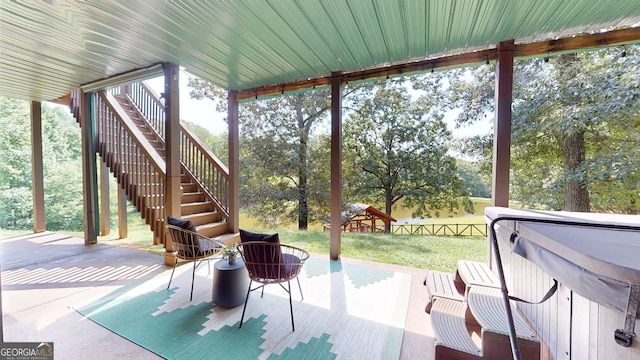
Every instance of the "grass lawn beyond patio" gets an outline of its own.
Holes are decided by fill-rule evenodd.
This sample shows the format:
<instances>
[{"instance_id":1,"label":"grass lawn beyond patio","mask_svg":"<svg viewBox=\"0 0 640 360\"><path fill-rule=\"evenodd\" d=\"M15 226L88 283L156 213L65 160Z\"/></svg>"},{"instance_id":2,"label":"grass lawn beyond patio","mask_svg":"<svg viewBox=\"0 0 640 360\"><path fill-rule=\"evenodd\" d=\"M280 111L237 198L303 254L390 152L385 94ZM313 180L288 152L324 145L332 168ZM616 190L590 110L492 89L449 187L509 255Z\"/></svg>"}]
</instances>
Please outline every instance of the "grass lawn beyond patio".
<instances>
[{"instance_id":1,"label":"grass lawn beyond patio","mask_svg":"<svg viewBox=\"0 0 640 360\"><path fill-rule=\"evenodd\" d=\"M486 262L488 247L487 238L480 236L463 236L459 237L445 236L391 235L367 233L342 233L341 240L341 256L344 257L432 270L454 272L458 259L462 259ZM282 243L302 248L310 252L322 254L329 254L329 232L316 231L276 230L252 229L257 232L270 233L278 232ZM129 237L125 239L117 239L117 230L108 236L99 237L98 241L114 245L128 247L162 255L164 250L162 245L153 245L151 233L145 225L129 227ZM27 233L27 231L12 231L0 230L0 237L5 237ZM82 238L84 234L75 232L73 233L59 232Z\"/></svg>"},{"instance_id":2,"label":"grass lawn beyond patio","mask_svg":"<svg viewBox=\"0 0 640 360\"><path fill-rule=\"evenodd\" d=\"M448 237L442 236L392 235L365 233L342 233L341 240L341 256L351 258L439 271L454 272L458 259L462 259L487 262L488 244L486 237L478 236ZM329 232L305 231L279 231L281 242L299 247L311 252L329 254Z\"/></svg>"}]
</instances>

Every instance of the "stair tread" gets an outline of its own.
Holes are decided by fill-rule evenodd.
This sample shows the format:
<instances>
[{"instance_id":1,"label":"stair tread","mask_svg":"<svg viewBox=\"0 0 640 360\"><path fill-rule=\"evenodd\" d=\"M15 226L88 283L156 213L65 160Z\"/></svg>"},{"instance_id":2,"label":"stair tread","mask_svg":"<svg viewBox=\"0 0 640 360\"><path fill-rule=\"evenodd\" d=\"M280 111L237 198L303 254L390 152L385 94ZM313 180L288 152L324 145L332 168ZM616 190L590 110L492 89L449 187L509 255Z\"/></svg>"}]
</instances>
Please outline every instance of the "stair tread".
<instances>
[{"instance_id":1,"label":"stair tread","mask_svg":"<svg viewBox=\"0 0 640 360\"><path fill-rule=\"evenodd\" d=\"M481 351L471 337L465 318L467 303L445 298L439 298L434 301L430 315L436 339L436 344L480 357Z\"/></svg>"},{"instance_id":2,"label":"stair tread","mask_svg":"<svg viewBox=\"0 0 640 360\"><path fill-rule=\"evenodd\" d=\"M507 319L507 315L501 290L497 288L482 286L471 286L468 292L467 297L468 306L474 317L482 327L484 331L489 331L507 335L509 334L509 328ZM535 341L539 341L527 323L511 303L512 313L517 336L524 339Z\"/></svg>"},{"instance_id":3,"label":"stair tread","mask_svg":"<svg viewBox=\"0 0 640 360\"><path fill-rule=\"evenodd\" d=\"M457 266L457 274L466 285L479 285L500 288L500 283L496 275L492 271L486 263L464 260L459 260Z\"/></svg>"},{"instance_id":4,"label":"stair tread","mask_svg":"<svg viewBox=\"0 0 640 360\"><path fill-rule=\"evenodd\" d=\"M203 197L205 196L204 193L197 191L193 191L195 192L183 192L182 194L183 198L184 196L193 197ZM202 199L201 201L203 201Z\"/></svg>"},{"instance_id":5,"label":"stair tread","mask_svg":"<svg viewBox=\"0 0 640 360\"><path fill-rule=\"evenodd\" d=\"M184 203L180 205L187 206L195 206L200 205L211 204L211 201L205 200L203 201L197 201L185 203Z\"/></svg>"},{"instance_id":6,"label":"stair tread","mask_svg":"<svg viewBox=\"0 0 640 360\"><path fill-rule=\"evenodd\" d=\"M209 211L201 212L190 214L182 215L183 220L184 219L187 219L201 216L205 216L216 215L217 213L217 211L213 210L214 211Z\"/></svg>"},{"instance_id":7,"label":"stair tread","mask_svg":"<svg viewBox=\"0 0 640 360\"><path fill-rule=\"evenodd\" d=\"M203 229L220 226L227 226L227 222L225 221L218 221L220 222L204 223L206 224L197 225L196 227L198 230Z\"/></svg>"},{"instance_id":8,"label":"stair tread","mask_svg":"<svg viewBox=\"0 0 640 360\"><path fill-rule=\"evenodd\" d=\"M226 244L228 244L234 242L240 242L240 238L239 233L224 233L226 234L219 235L213 238Z\"/></svg>"}]
</instances>

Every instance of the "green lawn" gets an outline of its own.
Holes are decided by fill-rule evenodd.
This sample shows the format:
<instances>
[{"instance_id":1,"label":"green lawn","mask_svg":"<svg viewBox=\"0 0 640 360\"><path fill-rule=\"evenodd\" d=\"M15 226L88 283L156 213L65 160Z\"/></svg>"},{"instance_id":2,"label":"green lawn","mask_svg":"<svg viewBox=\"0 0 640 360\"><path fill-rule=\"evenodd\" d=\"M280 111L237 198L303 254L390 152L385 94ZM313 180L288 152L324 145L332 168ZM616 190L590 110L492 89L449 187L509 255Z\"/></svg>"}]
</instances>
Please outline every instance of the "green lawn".
<instances>
[{"instance_id":1,"label":"green lawn","mask_svg":"<svg viewBox=\"0 0 640 360\"><path fill-rule=\"evenodd\" d=\"M385 263L401 265L424 269L453 272L459 259L465 259L486 262L487 258L488 243L486 237L442 237L410 235L392 235L365 233L342 233L341 240L341 256L345 257ZM309 231L274 230L266 232L279 232L281 242L302 248L311 252L325 254L329 254L329 232Z\"/></svg>"},{"instance_id":2,"label":"green lawn","mask_svg":"<svg viewBox=\"0 0 640 360\"><path fill-rule=\"evenodd\" d=\"M458 258L485 262L487 259L488 246L486 237L438 237L411 235L392 235L365 233L343 233L341 237L341 256L345 257L385 263L402 265L423 269L454 272ZM254 229L263 232L279 232L281 242L302 248L308 251L321 254L329 254L329 232L316 231L274 230ZM138 249L160 255L164 252L162 245L153 245L151 233L146 225L129 227L129 237L125 239L117 239L117 229L112 231L112 235L100 238L98 242ZM28 233L28 231L12 231L0 230L0 237L5 237ZM83 233L65 233L73 236L82 237Z\"/></svg>"},{"instance_id":3,"label":"green lawn","mask_svg":"<svg viewBox=\"0 0 640 360\"><path fill-rule=\"evenodd\" d=\"M351 258L407 266L424 269L454 272L458 258L486 262L488 248L486 236L463 236L459 237L447 236L395 235L366 233L341 233L341 256ZM321 254L329 254L329 232L322 231L320 224L308 231L297 231L295 224L274 230L262 228L241 212L240 220L241 228L265 233L279 232L281 242L302 248L308 251ZM152 233L142 219L132 209L128 219L128 238L119 240L117 227L112 226L111 235L99 237L98 242L147 251L161 256L164 251L163 245L153 245ZM468 215L463 217L430 219L422 223L453 224L484 224L483 209L489 204L489 200L474 198L476 216ZM0 238L29 233L29 231L10 231L0 229ZM57 232L82 238L83 232Z\"/></svg>"}]
</instances>

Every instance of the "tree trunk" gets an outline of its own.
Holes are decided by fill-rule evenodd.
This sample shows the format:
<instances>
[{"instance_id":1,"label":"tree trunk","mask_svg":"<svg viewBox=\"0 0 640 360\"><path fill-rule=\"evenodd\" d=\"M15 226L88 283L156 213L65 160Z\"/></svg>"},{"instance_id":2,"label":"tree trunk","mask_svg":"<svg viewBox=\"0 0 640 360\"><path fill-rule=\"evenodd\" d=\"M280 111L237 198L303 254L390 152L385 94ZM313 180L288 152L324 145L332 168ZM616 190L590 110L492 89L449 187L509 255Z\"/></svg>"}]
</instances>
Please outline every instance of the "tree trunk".
<instances>
[{"instance_id":1,"label":"tree trunk","mask_svg":"<svg viewBox=\"0 0 640 360\"><path fill-rule=\"evenodd\" d=\"M588 212L590 209L590 204L587 184L582 174L580 174L580 168L584 165L586 152L584 138L584 131L564 134L562 147L564 164L564 172L570 176L570 180L566 181L564 187L564 211Z\"/></svg>"},{"instance_id":2,"label":"tree trunk","mask_svg":"<svg viewBox=\"0 0 640 360\"><path fill-rule=\"evenodd\" d=\"M300 151L299 176L298 197L299 195L298 216L298 226L299 230L308 230L308 200L307 191L308 187L307 174L307 163L306 154L307 146L306 142L301 141L300 146Z\"/></svg>"},{"instance_id":3,"label":"tree trunk","mask_svg":"<svg viewBox=\"0 0 640 360\"><path fill-rule=\"evenodd\" d=\"M632 198L630 201L630 204L629 204L627 213L633 215L638 215L637 207L636 204L636 200Z\"/></svg>"},{"instance_id":4,"label":"tree trunk","mask_svg":"<svg viewBox=\"0 0 640 360\"><path fill-rule=\"evenodd\" d=\"M386 190L385 188L385 213L390 216L391 216L392 209L393 203L393 194L391 189L387 188ZM391 223L387 221L385 221L385 233L390 233L391 231Z\"/></svg>"},{"instance_id":5,"label":"tree trunk","mask_svg":"<svg viewBox=\"0 0 640 360\"><path fill-rule=\"evenodd\" d=\"M308 230L308 197L307 154L308 146L307 141L308 137L302 112L301 105L298 103L296 107L298 122L299 139L298 170L298 177L299 181L298 188L298 230Z\"/></svg>"}]
</instances>

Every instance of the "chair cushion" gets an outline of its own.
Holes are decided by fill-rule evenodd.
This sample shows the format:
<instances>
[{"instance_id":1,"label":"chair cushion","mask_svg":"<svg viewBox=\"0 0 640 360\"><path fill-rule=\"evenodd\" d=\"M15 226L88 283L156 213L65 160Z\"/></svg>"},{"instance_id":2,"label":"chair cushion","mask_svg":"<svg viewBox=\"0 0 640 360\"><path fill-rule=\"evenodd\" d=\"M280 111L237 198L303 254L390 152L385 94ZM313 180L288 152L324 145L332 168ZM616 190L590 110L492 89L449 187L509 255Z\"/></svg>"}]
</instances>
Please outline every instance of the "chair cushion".
<instances>
[{"instance_id":1,"label":"chair cushion","mask_svg":"<svg viewBox=\"0 0 640 360\"><path fill-rule=\"evenodd\" d=\"M292 254L282 254L283 269L281 271L286 277L291 278L295 276L299 271L301 267L300 261L301 262L300 258Z\"/></svg>"},{"instance_id":2,"label":"chair cushion","mask_svg":"<svg viewBox=\"0 0 640 360\"><path fill-rule=\"evenodd\" d=\"M198 240L199 244L199 256L213 255L219 252L223 246L215 242L204 239L200 239Z\"/></svg>"},{"instance_id":3,"label":"chair cushion","mask_svg":"<svg viewBox=\"0 0 640 360\"><path fill-rule=\"evenodd\" d=\"M168 224L182 228L186 230L190 230L191 231L196 232L196 227L194 223L188 220L183 220L179 219L169 216L168 219Z\"/></svg>"},{"instance_id":4,"label":"chair cushion","mask_svg":"<svg viewBox=\"0 0 640 360\"><path fill-rule=\"evenodd\" d=\"M281 250L279 246L259 245L244 247L244 256L248 271L258 278L278 278L281 272L280 267L282 260ZM248 232L250 231L240 230L241 243L252 242L266 242L276 244L280 243L278 234L263 234Z\"/></svg>"},{"instance_id":5,"label":"chair cushion","mask_svg":"<svg viewBox=\"0 0 640 360\"><path fill-rule=\"evenodd\" d=\"M260 241L264 241L274 243L279 243L279 237L278 233L272 234L265 234L255 233L247 231L240 229L240 234L241 242Z\"/></svg>"},{"instance_id":6,"label":"chair cushion","mask_svg":"<svg viewBox=\"0 0 640 360\"><path fill-rule=\"evenodd\" d=\"M174 238L172 232L172 242L185 245L187 247L178 247L178 255L185 257L192 257L201 255L200 243L195 235L182 233L181 234L180 238ZM188 230L193 232L197 232L196 227L194 223L188 220L183 220L171 217L168 217L168 224L179 227L183 229Z\"/></svg>"}]
</instances>

